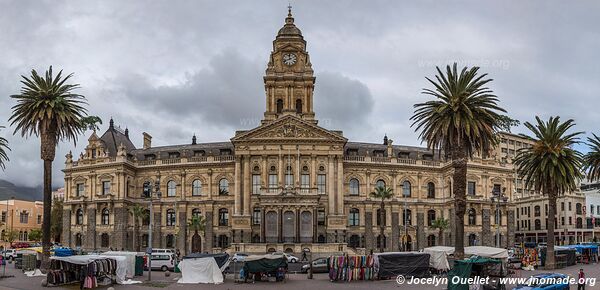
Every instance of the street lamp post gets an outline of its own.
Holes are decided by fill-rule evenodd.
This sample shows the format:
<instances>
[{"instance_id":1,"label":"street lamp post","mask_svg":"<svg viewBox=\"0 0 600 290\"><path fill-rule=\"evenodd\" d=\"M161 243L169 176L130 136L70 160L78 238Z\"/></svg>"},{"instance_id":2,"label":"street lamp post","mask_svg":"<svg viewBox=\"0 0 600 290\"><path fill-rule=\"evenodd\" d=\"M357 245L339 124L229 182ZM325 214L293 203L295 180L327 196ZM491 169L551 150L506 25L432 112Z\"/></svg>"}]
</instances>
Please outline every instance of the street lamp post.
<instances>
[{"instance_id":1,"label":"street lamp post","mask_svg":"<svg viewBox=\"0 0 600 290\"><path fill-rule=\"evenodd\" d=\"M503 188L502 192L498 192L494 191L492 193L491 201L496 204L495 207L496 230L496 244L495 242L496 247L500 248L500 223L501 225L500 216L500 202L505 203L509 200L508 199L505 195L506 188Z\"/></svg>"},{"instance_id":2,"label":"street lamp post","mask_svg":"<svg viewBox=\"0 0 600 290\"><path fill-rule=\"evenodd\" d=\"M408 251L407 247L408 245L408 226L407 221L408 221L407 202L408 196L404 193L403 192L404 200L404 211L403 215L404 223L404 230L403 245L404 251Z\"/></svg>"},{"instance_id":3,"label":"street lamp post","mask_svg":"<svg viewBox=\"0 0 600 290\"><path fill-rule=\"evenodd\" d=\"M149 216L148 239L148 246L146 252L148 255L148 281L151 281L151 276L152 270L151 266L152 260L152 247L153 235L152 237L154 220L153 213L153 202L152 204L153 196L153 191L151 186L149 182L144 182L144 195L149 198ZM161 195L160 188L160 182L158 178L154 185L155 189L154 191L159 199Z\"/></svg>"}]
</instances>

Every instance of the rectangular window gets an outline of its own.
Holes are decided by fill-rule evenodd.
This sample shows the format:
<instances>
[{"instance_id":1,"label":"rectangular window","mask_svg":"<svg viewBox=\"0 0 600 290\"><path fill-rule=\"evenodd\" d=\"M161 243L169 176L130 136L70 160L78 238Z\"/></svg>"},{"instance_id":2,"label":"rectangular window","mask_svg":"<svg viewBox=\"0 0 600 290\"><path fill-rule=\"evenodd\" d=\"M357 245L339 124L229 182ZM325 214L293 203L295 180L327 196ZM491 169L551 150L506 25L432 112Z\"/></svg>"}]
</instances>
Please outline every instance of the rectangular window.
<instances>
[{"instance_id":1,"label":"rectangular window","mask_svg":"<svg viewBox=\"0 0 600 290\"><path fill-rule=\"evenodd\" d=\"M294 176L291 172L287 172L285 176L285 186L288 187L293 187L294 185L294 180L293 182Z\"/></svg>"},{"instance_id":2,"label":"rectangular window","mask_svg":"<svg viewBox=\"0 0 600 290\"><path fill-rule=\"evenodd\" d=\"M317 224L321 226L324 226L325 224L325 210L319 209L317 213Z\"/></svg>"},{"instance_id":3,"label":"rectangular window","mask_svg":"<svg viewBox=\"0 0 600 290\"><path fill-rule=\"evenodd\" d=\"M42 215L37 215L37 224L41 224L42 222Z\"/></svg>"},{"instance_id":4,"label":"rectangular window","mask_svg":"<svg viewBox=\"0 0 600 290\"><path fill-rule=\"evenodd\" d=\"M468 184L468 195L475 196L476 194L476 183L472 181L469 181Z\"/></svg>"},{"instance_id":5,"label":"rectangular window","mask_svg":"<svg viewBox=\"0 0 600 290\"><path fill-rule=\"evenodd\" d=\"M301 177L301 187L302 189L306 189L310 188L310 175L306 174L302 174Z\"/></svg>"},{"instance_id":6,"label":"rectangular window","mask_svg":"<svg viewBox=\"0 0 600 290\"><path fill-rule=\"evenodd\" d=\"M317 177L317 192L320 194L325 194L326 192L326 175L324 174L318 174Z\"/></svg>"},{"instance_id":7,"label":"rectangular window","mask_svg":"<svg viewBox=\"0 0 600 290\"><path fill-rule=\"evenodd\" d=\"M513 149L509 149L509 154L512 154L510 155L515 154L515 150Z\"/></svg>"},{"instance_id":8,"label":"rectangular window","mask_svg":"<svg viewBox=\"0 0 600 290\"><path fill-rule=\"evenodd\" d=\"M7 221L7 213L6 211L2 211L1 216L1 221L2 223L6 223Z\"/></svg>"},{"instance_id":9,"label":"rectangular window","mask_svg":"<svg viewBox=\"0 0 600 290\"><path fill-rule=\"evenodd\" d=\"M593 216L594 212L594 205L590 205L590 214L592 214Z\"/></svg>"},{"instance_id":10,"label":"rectangular window","mask_svg":"<svg viewBox=\"0 0 600 290\"><path fill-rule=\"evenodd\" d=\"M102 184L102 194L105 195L110 193L110 185L111 185L110 181L103 181Z\"/></svg>"},{"instance_id":11,"label":"rectangular window","mask_svg":"<svg viewBox=\"0 0 600 290\"><path fill-rule=\"evenodd\" d=\"M561 202L561 211L564 211L565 209L565 203L563 202Z\"/></svg>"},{"instance_id":12,"label":"rectangular window","mask_svg":"<svg viewBox=\"0 0 600 290\"><path fill-rule=\"evenodd\" d=\"M259 194L260 194L261 186L261 177L259 174L255 174L253 175L252 176L252 193L256 195Z\"/></svg>"},{"instance_id":13,"label":"rectangular window","mask_svg":"<svg viewBox=\"0 0 600 290\"><path fill-rule=\"evenodd\" d=\"M501 185L499 184L494 184L493 187L493 191L492 191L494 195L500 195L501 191Z\"/></svg>"},{"instance_id":14,"label":"rectangular window","mask_svg":"<svg viewBox=\"0 0 600 290\"><path fill-rule=\"evenodd\" d=\"M278 183L277 176L276 174L270 174L269 177L269 188L272 189L276 189L278 187Z\"/></svg>"},{"instance_id":15,"label":"rectangular window","mask_svg":"<svg viewBox=\"0 0 600 290\"><path fill-rule=\"evenodd\" d=\"M561 217L561 225L563 225L564 227L565 223L565 217Z\"/></svg>"},{"instance_id":16,"label":"rectangular window","mask_svg":"<svg viewBox=\"0 0 600 290\"><path fill-rule=\"evenodd\" d=\"M502 143L506 144L507 143L507 139L506 138L502 138L501 140L501 144Z\"/></svg>"},{"instance_id":17,"label":"rectangular window","mask_svg":"<svg viewBox=\"0 0 600 290\"><path fill-rule=\"evenodd\" d=\"M569 217L569 225L572 225L572 217Z\"/></svg>"},{"instance_id":18,"label":"rectangular window","mask_svg":"<svg viewBox=\"0 0 600 290\"><path fill-rule=\"evenodd\" d=\"M261 223L261 210L257 208L256 207L253 211L252 220L254 225L260 225Z\"/></svg>"},{"instance_id":19,"label":"rectangular window","mask_svg":"<svg viewBox=\"0 0 600 290\"><path fill-rule=\"evenodd\" d=\"M85 187L86 186L82 183L78 183L76 186L76 196L79 197L84 195Z\"/></svg>"},{"instance_id":20,"label":"rectangular window","mask_svg":"<svg viewBox=\"0 0 600 290\"><path fill-rule=\"evenodd\" d=\"M25 224L29 223L28 222L28 216L29 216L27 212L21 212L20 215L20 223Z\"/></svg>"},{"instance_id":21,"label":"rectangular window","mask_svg":"<svg viewBox=\"0 0 600 290\"><path fill-rule=\"evenodd\" d=\"M570 202L568 202L568 210L571 211L572 209L572 203Z\"/></svg>"}]
</instances>

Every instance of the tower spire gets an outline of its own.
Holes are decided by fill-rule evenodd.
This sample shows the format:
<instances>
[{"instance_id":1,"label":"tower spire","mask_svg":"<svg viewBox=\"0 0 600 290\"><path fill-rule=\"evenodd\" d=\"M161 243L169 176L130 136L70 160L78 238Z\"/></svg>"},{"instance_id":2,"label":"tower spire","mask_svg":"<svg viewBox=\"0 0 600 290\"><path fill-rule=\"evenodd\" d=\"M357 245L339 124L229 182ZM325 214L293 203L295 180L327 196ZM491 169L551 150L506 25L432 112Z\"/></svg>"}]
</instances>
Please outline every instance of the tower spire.
<instances>
[{"instance_id":1,"label":"tower spire","mask_svg":"<svg viewBox=\"0 0 600 290\"><path fill-rule=\"evenodd\" d=\"M291 4L288 4L288 14L285 21L287 25L288 24L293 24L294 22L294 18L293 18L291 10L292 8Z\"/></svg>"}]
</instances>

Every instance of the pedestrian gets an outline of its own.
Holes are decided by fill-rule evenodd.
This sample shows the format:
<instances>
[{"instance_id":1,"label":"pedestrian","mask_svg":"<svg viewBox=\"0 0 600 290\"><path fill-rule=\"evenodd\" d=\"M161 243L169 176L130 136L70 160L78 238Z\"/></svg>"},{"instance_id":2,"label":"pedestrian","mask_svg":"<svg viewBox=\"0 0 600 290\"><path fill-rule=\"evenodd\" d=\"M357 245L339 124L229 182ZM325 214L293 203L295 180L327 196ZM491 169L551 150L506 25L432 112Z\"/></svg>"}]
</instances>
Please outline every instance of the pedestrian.
<instances>
[{"instance_id":1,"label":"pedestrian","mask_svg":"<svg viewBox=\"0 0 600 290\"><path fill-rule=\"evenodd\" d=\"M585 290L585 274L583 270L584 269L580 269L579 273L578 274L578 285L577 289L580 290Z\"/></svg>"},{"instance_id":2,"label":"pedestrian","mask_svg":"<svg viewBox=\"0 0 600 290\"><path fill-rule=\"evenodd\" d=\"M306 261L308 260L307 257L306 251L303 251L302 253L302 257L301 261Z\"/></svg>"}]
</instances>

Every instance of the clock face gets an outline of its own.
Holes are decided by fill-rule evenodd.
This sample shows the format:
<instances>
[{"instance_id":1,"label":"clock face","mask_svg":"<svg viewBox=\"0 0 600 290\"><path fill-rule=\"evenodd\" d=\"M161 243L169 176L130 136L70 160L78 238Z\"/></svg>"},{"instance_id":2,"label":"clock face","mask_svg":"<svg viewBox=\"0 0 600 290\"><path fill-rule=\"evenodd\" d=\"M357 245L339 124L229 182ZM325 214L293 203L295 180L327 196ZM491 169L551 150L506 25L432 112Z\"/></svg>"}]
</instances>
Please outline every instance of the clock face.
<instances>
[{"instance_id":1,"label":"clock face","mask_svg":"<svg viewBox=\"0 0 600 290\"><path fill-rule=\"evenodd\" d=\"M289 66L293 65L296 63L297 59L296 55L291 53L288 53L283 55L283 63Z\"/></svg>"}]
</instances>

